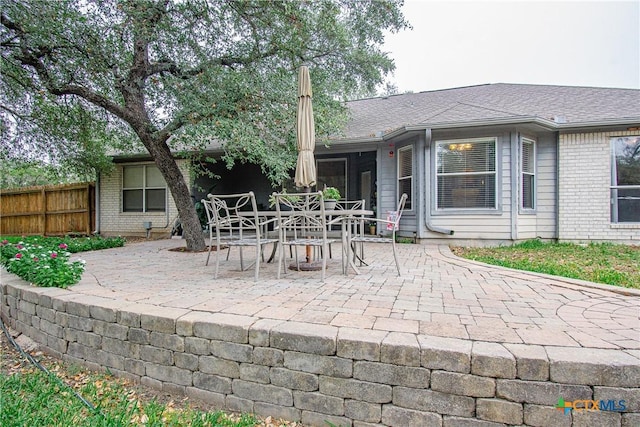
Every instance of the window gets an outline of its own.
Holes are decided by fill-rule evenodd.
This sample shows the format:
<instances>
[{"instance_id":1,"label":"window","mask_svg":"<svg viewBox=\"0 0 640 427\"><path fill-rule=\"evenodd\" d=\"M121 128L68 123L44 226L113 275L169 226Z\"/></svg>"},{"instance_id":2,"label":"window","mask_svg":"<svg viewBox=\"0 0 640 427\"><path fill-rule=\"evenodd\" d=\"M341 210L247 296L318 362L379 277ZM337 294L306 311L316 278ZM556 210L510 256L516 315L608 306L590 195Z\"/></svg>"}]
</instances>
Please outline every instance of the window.
<instances>
[{"instance_id":1,"label":"window","mask_svg":"<svg viewBox=\"0 0 640 427\"><path fill-rule=\"evenodd\" d=\"M347 159L319 159L317 162L317 182L316 187L319 191L327 187L334 187L338 189L343 199L347 199L347 180L346 176L347 166Z\"/></svg>"},{"instance_id":2,"label":"window","mask_svg":"<svg viewBox=\"0 0 640 427\"><path fill-rule=\"evenodd\" d=\"M166 185L164 179L156 166L150 165L123 166L123 212L164 212L166 209Z\"/></svg>"},{"instance_id":3,"label":"window","mask_svg":"<svg viewBox=\"0 0 640 427\"><path fill-rule=\"evenodd\" d=\"M611 180L611 219L612 223L640 222L640 136L632 136L630 137L618 137L611 140L612 165Z\"/></svg>"},{"instance_id":4,"label":"window","mask_svg":"<svg viewBox=\"0 0 640 427\"><path fill-rule=\"evenodd\" d=\"M413 159L412 155L413 151L411 146L399 148L398 153L398 200L404 192L408 195L405 205L406 210L412 210L411 200L412 202L412 181Z\"/></svg>"},{"instance_id":5,"label":"window","mask_svg":"<svg viewBox=\"0 0 640 427\"><path fill-rule=\"evenodd\" d=\"M535 161L536 157L535 146L535 141L524 137L521 142L521 207L524 209L535 209Z\"/></svg>"},{"instance_id":6,"label":"window","mask_svg":"<svg viewBox=\"0 0 640 427\"><path fill-rule=\"evenodd\" d=\"M497 159L496 138L438 141L436 151L436 200L438 209L496 209L496 192L497 188L496 169Z\"/></svg>"}]
</instances>

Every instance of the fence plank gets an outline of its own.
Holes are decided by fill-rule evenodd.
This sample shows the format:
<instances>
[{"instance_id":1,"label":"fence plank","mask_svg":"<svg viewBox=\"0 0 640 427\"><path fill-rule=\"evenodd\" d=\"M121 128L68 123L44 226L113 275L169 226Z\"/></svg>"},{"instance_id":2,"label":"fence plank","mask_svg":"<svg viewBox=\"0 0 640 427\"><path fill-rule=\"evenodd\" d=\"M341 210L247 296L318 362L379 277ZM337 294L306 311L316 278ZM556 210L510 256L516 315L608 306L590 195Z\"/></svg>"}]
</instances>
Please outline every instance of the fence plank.
<instances>
[{"instance_id":1,"label":"fence plank","mask_svg":"<svg viewBox=\"0 0 640 427\"><path fill-rule=\"evenodd\" d=\"M95 186L94 182L49 186L30 187L18 189L4 190L0 193L0 235L45 235L90 234L95 226Z\"/></svg>"}]
</instances>

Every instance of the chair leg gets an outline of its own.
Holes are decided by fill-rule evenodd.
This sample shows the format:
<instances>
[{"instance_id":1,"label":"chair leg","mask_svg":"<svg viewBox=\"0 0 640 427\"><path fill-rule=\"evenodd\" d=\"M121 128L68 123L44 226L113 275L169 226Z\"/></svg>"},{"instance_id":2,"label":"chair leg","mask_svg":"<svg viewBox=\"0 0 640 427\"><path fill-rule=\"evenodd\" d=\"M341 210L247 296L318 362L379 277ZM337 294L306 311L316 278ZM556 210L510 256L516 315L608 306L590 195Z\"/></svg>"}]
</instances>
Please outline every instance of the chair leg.
<instances>
[{"instance_id":1,"label":"chair leg","mask_svg":"<svg viewBox=\"0 0 640 427\"><path fill-rule=\"evenodd\" d=\"M208 253L205 265L208 266L209 261L211 253L212 247L212 235L210 231L209 242Z\"/></svg>"},{"instance_id":2,"label":"chair leg","mask_svg":"<svg viewBox=\"0 0 640 427\"><path fill-rule=\"evenodd\" d=\"M216 254L216 263L215 268L214 279L217 279L219 271L219 266L220 248L220 244L218 243L216 247L217 247Z\"/></svg>"},{"instance_id":3,"label":"chair leg","mask_svg":"<svg viewBox=\"0 0 640 427\"><path fill-rule=\"evenodd\" d=\"M398 277L401 277L401 273L400 266L397 255L396 251L395 234L393 236L392 244L394 259L395 261L398 274Z\"/></svg>"},{"instance_id":4,"label":"chair leg","mask_svg":"<svg viewBox=\"0 0 640 427\"><path fill-rule=\"evenodd\" d=\"M259 267L260 263L261 249L259 244L256 244L256 249L255 268L255 272L254 281L258 283L259 273Z\"/></svg>"}]
</instances>

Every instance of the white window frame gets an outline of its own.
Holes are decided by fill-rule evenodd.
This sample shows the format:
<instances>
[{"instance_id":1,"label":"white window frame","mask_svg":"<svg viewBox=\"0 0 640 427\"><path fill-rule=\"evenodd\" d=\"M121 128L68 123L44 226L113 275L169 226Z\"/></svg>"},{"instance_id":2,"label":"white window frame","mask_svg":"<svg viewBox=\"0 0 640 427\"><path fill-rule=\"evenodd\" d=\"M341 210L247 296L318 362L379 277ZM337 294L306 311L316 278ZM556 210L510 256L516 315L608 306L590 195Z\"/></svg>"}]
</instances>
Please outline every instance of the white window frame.
<instances>
[{"instance_id":1,"label":"white window frame","mask_svg":"<svg viewBox=\"0 0 640 427\"><path fill-rule=\"evenodd\" d=\"M445 140L435 141L434 160L433 164L435 177L434 184L434 204L436 212L441 212L441 213L454 211L471 212L495 212L499 210L498 192L499 186L499 146L497 137L482 137L478 138L472 138ZM494 206L490 207L441 207L439 204L440 197L439 192L439 185L440 177L451 176L455 175L460 176L474 176L483 175L492 176L494 180ZM489 142L494 144L494 171L463 173L438 173L438 147L442 145L471 145L477 143L486 143Z\"/></svg>"},{"instance_id":2,"label":"white window frame","mask_svg":"<svg viewBox=\"0 0 640 427\"><path fill-rule=\"evenodd\" d=\"M610 220L612 224L618 224L622 225L633 224L640 224L640 219L637 221L619 221L619 200L637 200L636 196L622 196L625 198L621 198L619 195L620 190L626 191L631 190L640 190L640 183L637 185L618 185L617 172L617 158L615 148L616 142L621 139L637 141L640 140L640 136L635 135L633 136L620 136L610 138L611 168L610 204L611 204Z\"/></svg>"},{"instance_id":3,"label":"white window frame","mask_svg":"<svg viewBox=\"0 0 640 427\"><path fill-rule=\"evenodd\" d=\"M147 168L153 168L157 169L157 166L152 164L132 164L128 165L122 165L122 171L121 194L122 199L121 204L121 211L124 213L163 213L167 211L167 198L168 190L166 184L163 186L147 186L146 179L147 181ZM164 204L164 208L161 210L148 210L146 204L147 197L145 193L149 190L160 190L160 189L165 191ZM142 190L142 211L136 210L125 210L125 199L124 192L133 190ZM125 168L131 168L135 167L142 167L142 186L138 187L125 187L124 177L125 177Z\"/></svg>"},{"instance_id":4,"label":"white window frame","mask_svg":"<svg viewBox=\"0 0 640 427\"><path fill-rule=\"evenodd\" d=\"M412 198L414 186L413 174L414 168L414 163L413 146L409 145L404 147L398 148L397 153L397 188L398 200L403 192L401 189L401 183L408 180L410 183L410 189L407 195L408 197L405 203L405 211L412 211L413 209ZM410 174L404 176L401 174L402 170L401 161L401 157L408 151L411 157L410 160Z\"/></svg>"},{"instance_id":5,"label":"white window frame","mask_svg":"<svg viewBox=\"0 0 640 427\"><path fill-rule=\"evenodd\" d=\"M534 211L537 206L537 178L536 174L537 166L537 145L536 140L526 137L522 137L520 143L520 184L519 188L520 198L520 208L525 211ZM525 178L530 178L532 182L531 195L531 206L525 206L524 188L525 182ZM531 165L531 171L525 171L524 158L525 144L531 144L532 149L532 153L530 161Z\"/></svg>"}]
</instances>

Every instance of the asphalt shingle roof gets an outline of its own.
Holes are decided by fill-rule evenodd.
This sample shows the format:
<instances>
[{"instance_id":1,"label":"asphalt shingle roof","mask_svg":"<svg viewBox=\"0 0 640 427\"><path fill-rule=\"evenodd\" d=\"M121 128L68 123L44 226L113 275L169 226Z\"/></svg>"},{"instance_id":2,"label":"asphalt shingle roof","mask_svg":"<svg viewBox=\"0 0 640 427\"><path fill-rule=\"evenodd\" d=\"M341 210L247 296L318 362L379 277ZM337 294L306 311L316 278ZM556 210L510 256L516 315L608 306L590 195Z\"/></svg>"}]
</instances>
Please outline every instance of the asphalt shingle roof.
<instances>
[{"instance_id":1,"label":"asphalt shingle roof","mask_svg":"<svg viewBox=\"0 0 640 427\"><path fill-rule=\"evenodd\" d=\"M576 124L628 118L632 121L640 120L640 90L603 88L514 84L499 83L432 91L395 95L351 101L347 103L352 115L346 130L347 139L370 137L381 131L385 133L407 126L421 125L430 126L447 123L466 122L524 117L534 117L552 121L556 118L561 118L568 123Z\"/></svg>"}]
</instances>

